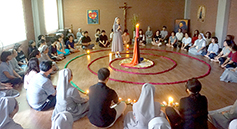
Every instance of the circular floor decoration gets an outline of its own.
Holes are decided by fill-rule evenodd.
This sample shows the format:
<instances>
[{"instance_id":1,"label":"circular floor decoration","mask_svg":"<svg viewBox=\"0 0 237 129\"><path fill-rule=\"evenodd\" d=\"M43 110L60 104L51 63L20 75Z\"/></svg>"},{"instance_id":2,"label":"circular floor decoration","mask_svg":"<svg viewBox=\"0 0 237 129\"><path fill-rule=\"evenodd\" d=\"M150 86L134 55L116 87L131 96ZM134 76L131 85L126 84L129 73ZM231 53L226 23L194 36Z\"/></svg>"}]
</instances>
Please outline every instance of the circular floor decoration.
<instances>
[{"instance_id":1,"label":"circular floor decoration","mask_svg":"<svg viewBox=\"0 0 237 129\"><path fill-rule=\"evenodd\" d=\"M163 52L178 54L178 55L185 56L198 61L208 66L208 71L204 74L200 76L194 78L202 78L208 75L210 75L209 74L211 70L211 66L209 64L202 60L188 55L172 51L162 50L146 48L141 48L140 50L158 51ZM162 56L153 54L149 54L150 55L157 56L161 56L159 57L165 58L173 62L174 63L173 67L170 68L166 70L159 72L153 73L141 73L144 75L148 75L161 74L169 71L170 70L174 69L177 65L175 61L167 57ZM150 84L157 85L166 85L182 83L187 82L187 80L178 80L180 81L168 82L163 83L157 82L149 82ZM134 84L140 84L142 85L146 83L147 82L136 82L124 80L114 79L116 78L109 78L110 80L120 82ZM107 55L103 56L102 56L90 62L87 67L90 72L96 75L98 74L89 68L95 62L100 59L107 57L109 56ZM112 60L109 64L110 68L116 71L124 72L126 71L116 69L112 67L111 63L116 60L120 60L123 58L119 58ZM78 56L77 56L72 59L68 62L66 63L65 68L69 65L69 63L73 61L78 58L83 56L87 54L83 54ZM108 51L110 51L110 49L104 49L102 50L92 51L91 54L99 52ZM85 93L85 91L84 91L78 87L75 83L71 82L71 84L77 88L80 92ZM147 68L154 66L154 62L153 61L153 65L147 66ZM148 55L148 54L148 53L141 53L141 54ZM138 73L128 73L131 74L140 74ZM132 50L131 48L128 50ZM126 54L128 54L127 52ZM124 57L123 59L125 59Z\"/></svg>"},{"instance_id":2,"label":"circular floor decoration","mask_svg":"<svg viewBox=\"0 0 237 129\"><path fill-rule=\"evenodd\" d=\"M122 59L119 63L120 66L123 67L129 68L132 69L144 69L149 68L153 66L154 66L154 62L151 60L146 58L142 58L144 59L138 64L134 66L128 67L130 66L124 66L120 64L125 63L130 63L132 60L132 58L124 58L126 59Z\"/></svg>"}]
</instances>

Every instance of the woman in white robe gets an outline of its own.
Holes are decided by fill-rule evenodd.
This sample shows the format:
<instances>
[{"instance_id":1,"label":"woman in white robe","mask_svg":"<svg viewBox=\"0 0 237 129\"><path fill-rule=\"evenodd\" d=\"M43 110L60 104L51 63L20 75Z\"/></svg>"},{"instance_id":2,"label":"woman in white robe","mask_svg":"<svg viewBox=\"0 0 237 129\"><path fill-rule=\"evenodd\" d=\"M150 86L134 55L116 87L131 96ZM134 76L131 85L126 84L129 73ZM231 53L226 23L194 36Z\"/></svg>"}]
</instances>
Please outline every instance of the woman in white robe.
<instances>
[{"instance_id":1,"label":"woman in white robe","mask_svg":"<svg viewBox=\"0 0 237 129\"><path fill-rule=\"evenodd\" d=\"M154 101L155 96L155 87L152 85L148 83L147 83L143 85L141 93L139 99L133 106L133 111L128 112L124 120L124 129L148 129L148 124L150 120L156 117L163 116L164 116L164 113L160 111L161 105L160 107L160 103Z\"/></svg>"},{"instance_id":2,"label":"woman in white robe","mask_svg":"<svg viewBox=\"0 0 237 129\"><path fill-rule=\"evenodd\" d=\"M234 104L235 105L231 105L217 110L211 111L209 111L209 115L211 119L210 119L212 123L216 128L221 129L227 129L229 124L233 119L237 119L237 99Z\"/></svg>"},{"instance_id":3,"label":"woman in white robe","mask_svg":"<svg viewBox=\"0 0 237 129\"><path fill-rule=\"evenodd\" d=\"M60 112L67 111L71 113L73 117L74 122L75 121L87 115L87 114L89 110L89 104L88 100L81 97L77 89L70 84L71 79L72 81L73 76L71 70L66 68L67 69L61 69L63 70L59 71L59 76L57 86L57 92L56 101L57 99L56 105L54 109L53 114L51 119L53 120L54 116Z\"/></svg>"},{"instance_id":4,"label":"woman in white robe","mask_svg":"<svg viewBox=\"0 0 237 129\"><path fill-rule=\"evenodd\" d=\"M68 111L64 111L59 113L53 118L52 125L51 129L72 129L73 123L73 118L71 114L72 113L66 112Z\"/></svg>"},{"instance_id":5,"label":"woman in white robe","mask_svg":"<svg viewBox=\"0 0 237 129\"><path fill-rule=\"evenodd\" d=\"M13 118L13 116L17 113L19 108L18 105L18 104L15 98L7 97L2 97L0 100L0 129L23 129L20 125L14 122L12 118Z\"/></svg>"},{"instance_id":6,"label":"woman in white robe","mask_svg":"<svg viewBox=\"0 0 237 129\"><path fill-rule=\"evenodd\" d=\"M206 46L206 41L204 36L201 32L198 36L198 38L194 43L194 45L190 47L188 52L191 54L196 55L202 55L202 53L206 51L204 49Z\"/></svg>"},{"instance_id":7,"label":"woman in white robe","mask_svg":"<svg viewBox=\"0 0 237 129\"><path fill-rule=\"evenodd\" d=\"M220 77L220 81L231 82L237 83L237 68L229 68L225 69L225 70Z\"/></svg>"},{"instance_id":8,"label":"woman in white robe","mask_svg":"<svg viewBox=\"0 0 237 129\"><path fill-rule=\"evenodd\" d=\"M156 117L152 119L148 124L148 129L171 129L171 127L168 121L166 121L168 120L162 117Z\"/></svg>"}]
</instances>

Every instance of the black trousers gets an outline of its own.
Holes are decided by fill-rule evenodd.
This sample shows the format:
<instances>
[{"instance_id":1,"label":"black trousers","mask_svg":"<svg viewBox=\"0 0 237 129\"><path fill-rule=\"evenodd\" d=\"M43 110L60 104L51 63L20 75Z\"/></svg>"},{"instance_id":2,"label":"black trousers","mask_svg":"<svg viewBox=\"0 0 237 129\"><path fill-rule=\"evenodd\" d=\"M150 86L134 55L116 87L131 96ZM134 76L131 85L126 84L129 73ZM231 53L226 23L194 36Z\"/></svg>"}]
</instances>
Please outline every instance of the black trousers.
<instances>
[{"instance_id":1,"label":"black trousers","mask_svg":"<svg viewBox=\"0 0 237 129\"><path fill-rule=\"evenodd\" d=\"M171 107L167 107L165 110L167 116L170 122L172 129L182 129L183 127L183 121L179 114L174 110L175 109Z\"/></svg>"},{"instance_id":2,"label":"black trousers","mask_svg":"<svg viewBox=\"0 0 237 129\"><path fill-rule=\"evenodd\" d=\"M21 83L23 81L19 78L13 78L15 79L11 79L5 82L2 83L11 83L12 85L16 85Z\"/></svg>"}]
</instances>

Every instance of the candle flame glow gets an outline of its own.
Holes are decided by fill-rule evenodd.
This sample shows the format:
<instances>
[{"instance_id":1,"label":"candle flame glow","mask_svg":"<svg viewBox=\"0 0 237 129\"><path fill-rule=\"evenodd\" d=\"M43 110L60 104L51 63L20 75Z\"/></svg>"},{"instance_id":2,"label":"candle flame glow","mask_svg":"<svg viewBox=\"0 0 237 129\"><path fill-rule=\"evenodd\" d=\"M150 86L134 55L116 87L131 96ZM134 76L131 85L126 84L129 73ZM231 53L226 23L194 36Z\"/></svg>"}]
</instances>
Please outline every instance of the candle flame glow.
<instances>
[{"instance_id":1,"label":"candle flame glow","mask_svg":"<svg viewBox=\"0 0 237 129\"><path fill-rule=\"evenodd\" d=\"M173 98L171 97L168 98L169 102L173 102Z\"/></svg>"},{"instance_id":2,"label":"candle flame glow","mask_svg":"<svg viewBox=\"0 0 237 129\"><path fill-rule=\"evenodd\" d=\"M87 54L90 54L90 50L87 50Z\"/></svg>"},{"instance_id":3,"label":"candle flame glow","mask_svg":"<svg viewBox=\"0 0 237 129\"><path fill-rule=\"evenodd\" d=\"M136 27L139 27L139 24L137 22Z\"/></svg>"},{"instance_id":4,"label":"candle flame glow","mask_svg":"<svg viewBox=\"0 0 237 129\"><path fill-rule=\"evenodd\" d=\"M89 90L86 90L86 94L89 94Z\"/></svg>"}]
</instances>

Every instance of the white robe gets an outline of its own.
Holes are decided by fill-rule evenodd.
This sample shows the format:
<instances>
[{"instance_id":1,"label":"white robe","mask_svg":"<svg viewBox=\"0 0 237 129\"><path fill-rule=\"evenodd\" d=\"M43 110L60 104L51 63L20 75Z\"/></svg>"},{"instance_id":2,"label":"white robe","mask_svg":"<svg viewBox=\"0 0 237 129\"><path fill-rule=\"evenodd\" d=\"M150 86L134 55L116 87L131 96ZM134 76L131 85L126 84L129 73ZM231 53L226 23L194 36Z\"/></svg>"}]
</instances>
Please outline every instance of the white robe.
<instances>
[{"instance_id":1,"label":"white robe","mask_svg":"<svg viewBox=\"0 0 237 129\"><path fill-rule=\"evenodd\" d=\"M59 75L57 89L57 94L56 99L57 99L55 108L54 109L53 114L51 119L53 120L54 116L60 112L65 111L67 111L71 113L73 117L74 122L75 121L87 115L87 114L89 110L89 101L81 97L77 89L71 85L68 81L71 77L71 71L68 69L64 69L59 72Z\"/></svg>"}]
</instances>

